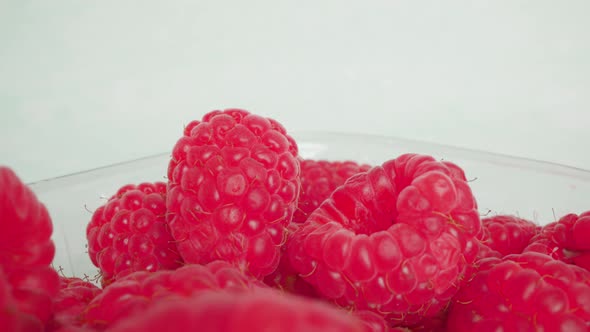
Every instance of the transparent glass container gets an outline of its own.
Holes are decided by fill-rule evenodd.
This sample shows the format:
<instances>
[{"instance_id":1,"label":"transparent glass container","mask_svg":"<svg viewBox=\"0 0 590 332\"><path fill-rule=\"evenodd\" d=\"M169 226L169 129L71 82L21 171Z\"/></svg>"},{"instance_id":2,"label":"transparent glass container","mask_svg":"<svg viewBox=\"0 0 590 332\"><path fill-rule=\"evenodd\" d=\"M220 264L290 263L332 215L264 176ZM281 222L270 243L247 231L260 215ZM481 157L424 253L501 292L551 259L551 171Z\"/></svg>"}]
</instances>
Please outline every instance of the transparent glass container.
<instances>
[{"instance_id":1,"label":"transparent glass container","mask_svg":"<svg viewBox=\"0 0 590 332\"><path fill-rule=\"evenodd\" d=\"M542 225L553 221L567 213L580 213L590 209L590 172L570 167L515 157L395 138L356 134L308 132L301 132L292 134L298 143L301 156L305 158L333 160L350 160L377 165L404 153L418 153L431 155L438 159L452 161L464 169L477 200L481 215L512 214L532 220ZM165 177L170 153L158 155L47 180L32 183L31 187L48 208L54 223L54 240L56 245L55 268L61 267L66 275L81 276L95 276L98 269L93 266L86 252L85 230L94 210L101 205L122 185L147 181L166 181Z\"/></svg>"}]
</instances>

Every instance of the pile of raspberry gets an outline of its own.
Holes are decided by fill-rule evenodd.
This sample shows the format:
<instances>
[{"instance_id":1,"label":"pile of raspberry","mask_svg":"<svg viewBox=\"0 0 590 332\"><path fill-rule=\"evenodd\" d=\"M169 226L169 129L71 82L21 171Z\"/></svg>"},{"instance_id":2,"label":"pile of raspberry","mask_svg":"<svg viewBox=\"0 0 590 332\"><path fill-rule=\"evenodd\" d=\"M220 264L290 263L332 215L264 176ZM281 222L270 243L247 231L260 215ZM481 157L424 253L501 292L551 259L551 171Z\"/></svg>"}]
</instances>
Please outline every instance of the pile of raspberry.
<instances>
[{"instance_id":1,"label":"pile of raspberry","mask_svg":"<svg viewBox=\"0 0 590 332\"><path fill-rule=\"evenodd\" d=\"M415 153L392 156L381 165L369 165L351 160L318 160L301 158L296 142L279 122L239 109L213 111L187 125L172 150L165 181L125 184L93 212L86 229L89 259L99 269L98 280L65 275L53 266L54 250L51 214L10 168L0 166L0 326L2 331L118 332L131 331L322 331L367 332L398 331L590 331L590 212L569 214L545 226L511 215L482 216L463 169L454 163Z\"/></svg>"}]
</instances>

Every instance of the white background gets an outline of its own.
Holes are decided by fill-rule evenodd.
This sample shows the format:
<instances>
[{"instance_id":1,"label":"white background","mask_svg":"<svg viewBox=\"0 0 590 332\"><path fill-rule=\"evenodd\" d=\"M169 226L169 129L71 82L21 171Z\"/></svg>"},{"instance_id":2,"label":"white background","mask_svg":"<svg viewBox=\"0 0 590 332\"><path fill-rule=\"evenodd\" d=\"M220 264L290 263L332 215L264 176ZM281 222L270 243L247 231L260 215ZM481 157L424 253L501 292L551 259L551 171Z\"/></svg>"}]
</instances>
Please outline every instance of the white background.
<instances>
[{"instance_id":1,"label":"white background","mask_svg":"<svg viewBox=\"0 0 590 332\"><path fill-rule=\"evenodd\" d=\"M550 161L590 169L590 1L507 1L352 1L202 0L198 1L60 0L45 1L0 0L0 163L14 167L25 181L33 181L171 150L185 123L215 108L240 107L278 119L290 130L350 131L411 138Z\"/></svg>"}]
</instances>

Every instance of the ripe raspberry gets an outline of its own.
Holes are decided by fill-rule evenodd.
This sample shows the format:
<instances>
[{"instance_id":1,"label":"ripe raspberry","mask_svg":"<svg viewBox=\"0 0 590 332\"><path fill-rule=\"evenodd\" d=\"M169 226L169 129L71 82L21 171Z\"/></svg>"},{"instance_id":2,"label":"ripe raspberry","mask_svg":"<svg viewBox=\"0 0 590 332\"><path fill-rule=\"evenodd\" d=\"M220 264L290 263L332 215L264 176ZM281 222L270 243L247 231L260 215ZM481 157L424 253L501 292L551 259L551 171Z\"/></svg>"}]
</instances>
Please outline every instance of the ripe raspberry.
<instances>
[{"instance_id":1,"label":"ripe raspberry","mask_svg":"<svg viewBox=\"0 0 590 332\"><path fill-rule=\"evenodd\" d=\"M101 289L91 283L78 278L74 278L60 277L60 290L53 302L54 317L48 328L49 331L59 331L68 328L81 327L83 324L83 313L86 309L88 305L97 295L101 293Z\"/></svg>"},{"instance_id":2,"label":"ripe raspberry","mask_svg":"<svg viewBox=\"0 0 590 332\"><path fill-rule=\"evenodd\" d=\"M590 270L590 238L590 210L579 215L573 214L568 214L564 216L556 222L544 226L539 233L532 238L529 245L525 248L525 252L539 252L549 255L554 258L570 264L574 264L584 268Z\"/></svg>"},{"instance_id":3,"label":"ripe raspberry","mask_svg":"<svg viewBox=\"0 0 590 332\"><path fill-rule=\"evenodd\" d=\"M417 325L421 320L439 315L456 291L466 269L473 261L477 253L476 234L482 229L475 201L462 170L450 162L439 162L430 156L406 154L350 178L323 203L294 234L287 250L292 266L324 297L342 306L360 310L367 309L383 314L394 325Z\"/></svg>"},{"instance_id":4,"label":"ripe raspberry","mask_svg":"<svg viewBox=\"0 0 590 332\"><path fill-rule=\"evenodd\" d=\"M448 315L446 309L437 317L430 318L428 319L422 320L419 324L407 327L409 331L416 332L440 332L453 331L451 330L447 330L446 325L447 317Z\"/></svg>"},{"instance_id":5,"label":"ripe raspberry","mask_svg":"<svg viewBox=\"0 0 590 332\"><path fill-rule=\"evenodd\" d=\"M355 314L363 323L365 328L365 332L446 332L446 312L439 316L421 321L419 325L411 326L412 327L404 326L390 327L388 322L384 318L383 316L372 311L366 310L356 311Z\"/></svg>"},{"instance_id":6,"label":"ripe raspberry","mask_svg":"<svg viewBox=\"0 0 590 332\"><path fill-rule=\"evenodd\" d=\"M165 270L154 272L139 271L118 279L106 288L89 303L84 319L89 326L99 329L103 329L113 323L136 312L141 312L153 301L172 296L190 297L204 290L230 290L234 293L248 291L253 288L264 286L257 280L248 278L235 267L226 262L220 261L210 262L207 266L197 265L187 265L175 270Z\"/></svg>"},{"instance_id":7,"label":"ripe raspberry","mask_svg":"<svg viewBox=\"0 0 590 332\"><path fill-rule=\"evenodd\" d=\"M43 331L43 325L37 318L29 314L20 311L17 304L12 295L12 288L0 266L0 327L2 327L3 331L22 332L39 332Z\"/></svg>"},{"instance_id":8,"label":"ripe raspberry","mask_svg":"<svg viewBox=\"0 0 590 332\"><path fill-rule=\"evenodd\" d=\"M459 291L450 308L447 326L448 330L458 332L469 331L587 331L590 318L590 272L576 266L557 261L544 254L530 252L521 254L509 255L502 258L490 258L480 261L479 269L470 282Z\"/></svg>"},{"instance_id":9,"label":"ripe raspberry","mask_svg":"<svg viewBox=\"0 0 590 332\"><path fill-rule=\"evenodd\" d=\"M293 222L302 223L306 220L310 213L314 211L323 201L329 197L332 192L349 178L354 175L361 172L365 172L370 169L370 165L360 165L352 161L337 161L315 160L301 160L301 192L297 209L293 217Z\"/></svg>"},{"instance_id":10,"label":"ripe raspberry","mask_svg":"<svg viewBox=\"0 0 590 332\"><path fill-rule=\"evenodd\" d=\"M0 167L0 267L4 272L6 278L11 286L11 295L20 311L36 317L41 324L45 324L51 315L51 298L58 292L59 282L57 273L49 266L53 259L55 251L54 245L51 239L52 231L52 222L45 206L37 200L35 195L17 176L13 171L5 167Z\"/></svg>"},{"instance_id":11,"label":"ripe raspberry","mask_svg":"<svg viewBox=\"0 0 590 332\"><path fill-rule=\"evenodd\" d=\"M93 332L97 331L93 329L88 327L74 326L73 326L69 325L71 326L66 326L62 327L57 330L53 331L56 332Z\"/></svg>"},{"instance_id":12,"label":"ripe raspberry","mask_svg":"<svg viewBox=\"0 0 590 332\"><path fill-rule=\"evenodd\" d=\"M388 323L385 320L383 316L376 313L372 311L365 310L361 310L354 313L355 316L362 322L363 326L363 332L383 332L400 331L404 332L408 330L402 329L398 330L397 328L390 328Z\"/></svg>"},{"instance_id":13,"label":"ripe raspberry","mask_svg":"<svg viewBox=\"0 0 590 332\"><path fill-rule=\"evenodd\" d=\"M127 185L122 187L110 198L106 204L98 208L94 213L86 231L88 242L88 253L94 265L100 268L102 285L108 285L116 278L123 276L135 271L152 271L175 269L183 264L166 222L166 184L159 182L155 183L142 183L138 185Z\"/></svg>"},{"instance_id":14,"label":"ripe raspberry","mask_svg":"<svg viewBox=\"0 0 590 332\"><path fill-rule=\"evenodd\" d=\"M513 216L507 215L499 215L482 219L483 231L481 235L481 241L492 250L497 251L502 256L521 253L529 243L531 239L537 232L537 225L530 221Z\"/></svg>"},{"instance_id":15,"label":"ripe raspberry","mask_svg":"<svg viewBox=\"0 0 590 332\"><path fill-rule=\"evenodd\" d=\"M257 277L263 277L273 272L279 263L280 249L285 240L285 229L291 220L296 207L300 188L300 170L297 145L280 124L273 120L264 118L245 111L232 109L223 111L213 111L204 116L201 122L193 122L188 126L184 136L175 144L168 170L169 192L167 203L169 214L169 224L182 256L187 263L205 263L219 259L228 261Z\"/></svg>"},{"instance_id":16,"label":"ripe raspberry","mask_svg":"<svg viewBox=\"0 0 590 332\"><path fill-rule=\"evenodd\" d=\"M264 278L265 283L270 286L290 293L313 298L318 298L317 293L311 285L302 279L292 266L287 251L287 245L285 245L281 249L281 256L279 264L276 270L272 273ZM287 239L286 244L290 242L292 235L302 224L296 223L290 223L287 228Z\"/></svg>"},{"instance_id":17,"label":"ripe raspberry","mask_svg":"<svg viewBox=\"0 0 590 332\"><path fill-rule=\"evenodd\" d=\"M113 328L110 332L138 331L153 332L160 331L238 332L261 331L306 332L363 332L362 325L355 317L326 304L308 299L280 293L275 290L257 290L249 294L236 294L224 292L205 292L193 298L187 299L169 298L156 303L146 311L122 321Z\"/></svg>"}]
</instances>

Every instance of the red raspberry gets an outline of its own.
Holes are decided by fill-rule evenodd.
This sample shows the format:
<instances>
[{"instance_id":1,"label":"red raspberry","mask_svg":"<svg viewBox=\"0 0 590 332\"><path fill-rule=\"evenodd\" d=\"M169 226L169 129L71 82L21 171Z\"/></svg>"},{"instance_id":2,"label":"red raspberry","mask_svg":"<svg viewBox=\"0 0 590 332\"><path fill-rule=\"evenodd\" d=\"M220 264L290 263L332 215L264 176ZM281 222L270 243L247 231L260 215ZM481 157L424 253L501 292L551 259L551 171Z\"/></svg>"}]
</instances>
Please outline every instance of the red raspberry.
<instances>
[{"instance_id":1,"label":"red raspberry","mask_svg":"<svg viewBox=\"0 0 590 332\"><path fill-rule=\"evenodd\" d=\"M288 227L287 243L289 243L292 233L306 220L308 215L312 212L339 186L343 184L350 177L358 173L368 171L371 167L368 165L360 165L352 161L332 161L318 160L301 160L301 193L298 208L293 217L293 221ZM278 288L291 293L315 298L318 295L311 285L304 281L292 267L286 251L287 246L283 246L281 253L281 259L277 270L264 279L265 283L272 287Z\"/></svg>"},{"instance_id":2,"label":"red raspberry","mask_svg":"<svg viewBox=\"0 0 590 332\"><path fill-rule=\"evenodd\" d=\"M313 298L317 298L317 293L311 285L302 279L292 266L287 253L287 245L281 247L281 256L279 264L276 270L272 273L264 278L264 282L271 287L277 288L290 293ZM290 223L287 229L287 244L290 242L292 235L301 225L300 223Z\"/></svg>"},{"instance_id":3,"label":"red raspberry","mask_svg":"<svg viewBox=\"0 0 590 332\"><path fill-rule=\"evenodd\" d=\"M297 145L280 124L273 120L264 118L245 111L233 109L208 113L200 122L193 122L188 126L184 136L175 144L168 170L169 192L167 204L169 212L169 223L174 237L178 242L179 250L186 263L205 263L219 259L228 261L257 277L263 277L273 272L279 263L280 249L285 240L285 229L291 220L297 205L300 187L300 170Z\"/></svg>"},{"instance_id":4,"label":"red raspberry","mask_svg":"<svg viewBox=\"0 0 590 332\"><path fill-rule=\"evenodd\" d=\"M406 154L350 178L323 203L294 234L287 248L292 267L324 297L351 309L368 309L382 314L394 325L416 325L423 319L439 315L456 291L467 267L472 263L477 253L476 234L482 229L475 201L462 170L450 162L439 162L430 156Z\"/></svg>"},{"instance_id":5,"label":"red raspberry","mask_svg":"<svg viewBox=\"0 0 590 332\"><path fill-rule=\"evenodd\" d=\"M579 215L573 214L568 214L564 216L556 222L544 226L539 233L531 239L530 244L526 247L525 251L544 253L554 258L570 264L574 264L584 268L590 270L590 238L590 210Z\"/></svg>"},{"instance_id":6,"label":"red raspberry","mask_svg":"<svg viewBox=\"0 0 590 332\"><path fill-rule=\"evenodd\" d=\"M521 254L509 255L502 258L490 258L482 260L478 271L470 282L459 291L450 308L447 326L448 330L457 332L470 331L588 331L587 323L590 319L590 272L575 266L555 260L544 254L530 252Z\"/></svg>"},{"instance_id":7,"label":"red raspberry","mask_svg":"<svg viewBox=\"0 0 590 332\"><path fill-rule=\"evenodd\" d=\"M101 293L101 289L91 283L78 278L60 277L60 291L54 299L53 304L54 315L53 320L48 329L50 331L58 331L69 328L80 327L83 325L83 313L86 309L88 305L97 295Z\"/></svg>"},{"instance_id":8,"label":"red raspberry","mask_svg":"<svg viewBox=\"0 0 590 332\"><path fill-rule=\"evenodd\" d=\"M280 293L271 289L253 291L249 294L236 294L224 292L205 292L191 299L170 298L156 303L146 311L122 321L109 332L139 331L152 332L160 331L239 332L262 331L303 332L363 332L362 326L359 321L353 316L326 304L308 299Z\"/></svg>"},{"instance_id":9,"label":"red raspberry","mask_svg":"<svg viewBox=\"0 0 590 332\"><path fill-rule=\"evenodd\" d=\"M365 172L370 169L370 165L360 165L355 162L351 161L301 160L301 192L298 205L298 209L293 216L293 222L302 223L306 220L310 213L314 211L323 201L329 197L332 192L349 178L354 175L361 172Z\"/></svg>"},{"instance_id":10,"label":"red raspberry","mask_svg":"<svg viewBox=\"0 0 590 332\"><path fill-rule=\"evenodd\" d=\"M446 328L447 320L447 313L446 308L439 316L423 320L418 325L414 325L410 327L407 327L410 331L415 332L440 332L453 331Z\"/></svg>"},{"instance_id":11,"label":"red raspberry","mask_svg":"<svg viewBox=\"0 0 590 332\"><path fill-rule=\"evenodd\" d=\"M537 232L538 226L532 222L518 217L507 215L499 215L482 219L483 231L481 237L481 242L491 250L498 252L502 256L521 253L529 243L531 239Z\"/></svg>"},{"instance_id":12,"label":"red raspberry","mask_svg":"<svg viewBox=\"0 0 590 332\"><path fill-rule=\"evenodd\" d=\"M386 322L383 316L372 311L365 310L361 310L354 313L357 318L362 322L364 328L363 332L384 332L399 331L403 332L410 331L405 329L399 328L390 328L388 322Z\"/></svg>"},{"instance_id":13,"label":"red raspberry","mask_svg":"<svg viewBox=\"0 0 590 332\"><path fill-rule=\"evenodd\" d=\"M53 331L56 332L93 332L97 331L93 329L88 327L74 326L73 326L69 325L71 326L66 326L62 327L57 330Z\"/></svg>"},{"instance_id":14,"label":"red raspberry","mask_svg":"<svg viewBox=\"0 0 590 332\"><path fill-rule=\"evenodd\" d=\"M166 222L166 184L159 182L154 183L142 183L138 185L126 185L122 187L110 198L106 204L98 208L94 213L86 231L89 255L94 265L100 268L103 286L109 285L115 278L123 276L135 271L152 271L175 269L183 264Z\"/></svg>"},{"instance_id":15,"label":"red raspberry","mask_svg":"<svg viewBox=\"0 0 590 332\"><path fill-rule=\"evenodd\" d=\"M424 320L418 325L409 327L405 326L390 327L388 322L384 319L383 315L367 310L356 311L354 315L361 319L365 327L365 332L446 332L446 312L440 316Z\"/></svg>"},{"instance_id":16,"label":"red raspberry","mask_svg":"<svg viewBox=\"0 0 590 332\"><path fill-rule=\"evenodd\" d=\"M39 332L43 331L43 326L39 320L33 316L20 311L17 304L12 295L12 291L11 286L4 274L0 266L0 327L2 327L3 331L20 332Z\"/></svg>"},{"instance_id":17,"label":"red raspberry","mask_svg":"<svg viewBox=\"0 0 590 332\"><path fill-rule=\"evenodd\" d=\"M5 167L0 167L0 266L11 286L11 296L15 301L19 310L32 315L44 325L51 316L51 298L57 293L59 286L58 274L50 267L55 251L54 243L51 238L53 228L51 219L44 205L38 201L35 195L17 176L13 171Z\"/></svg>"},{"instance_id":18,"label":"red raspberry","mask_svg":"<svg viewBox=\"0 0 590 332\"><path fill-rule=\"evenodd\" d=\"M236 293L249 290L255 287L264 287L259 281L247 277L236 268L228 263L221 261L210 262L207 266L197 265L187 265L175 270L165 270L154 272L139 271L118 279L106 288L89 303L87 312L84 318L88 325L95 328L102 329L123 318L137 312L141 312L154 300L172 296L190 297L204 290L230 290Z\"/></svg>"}]
</instances>

